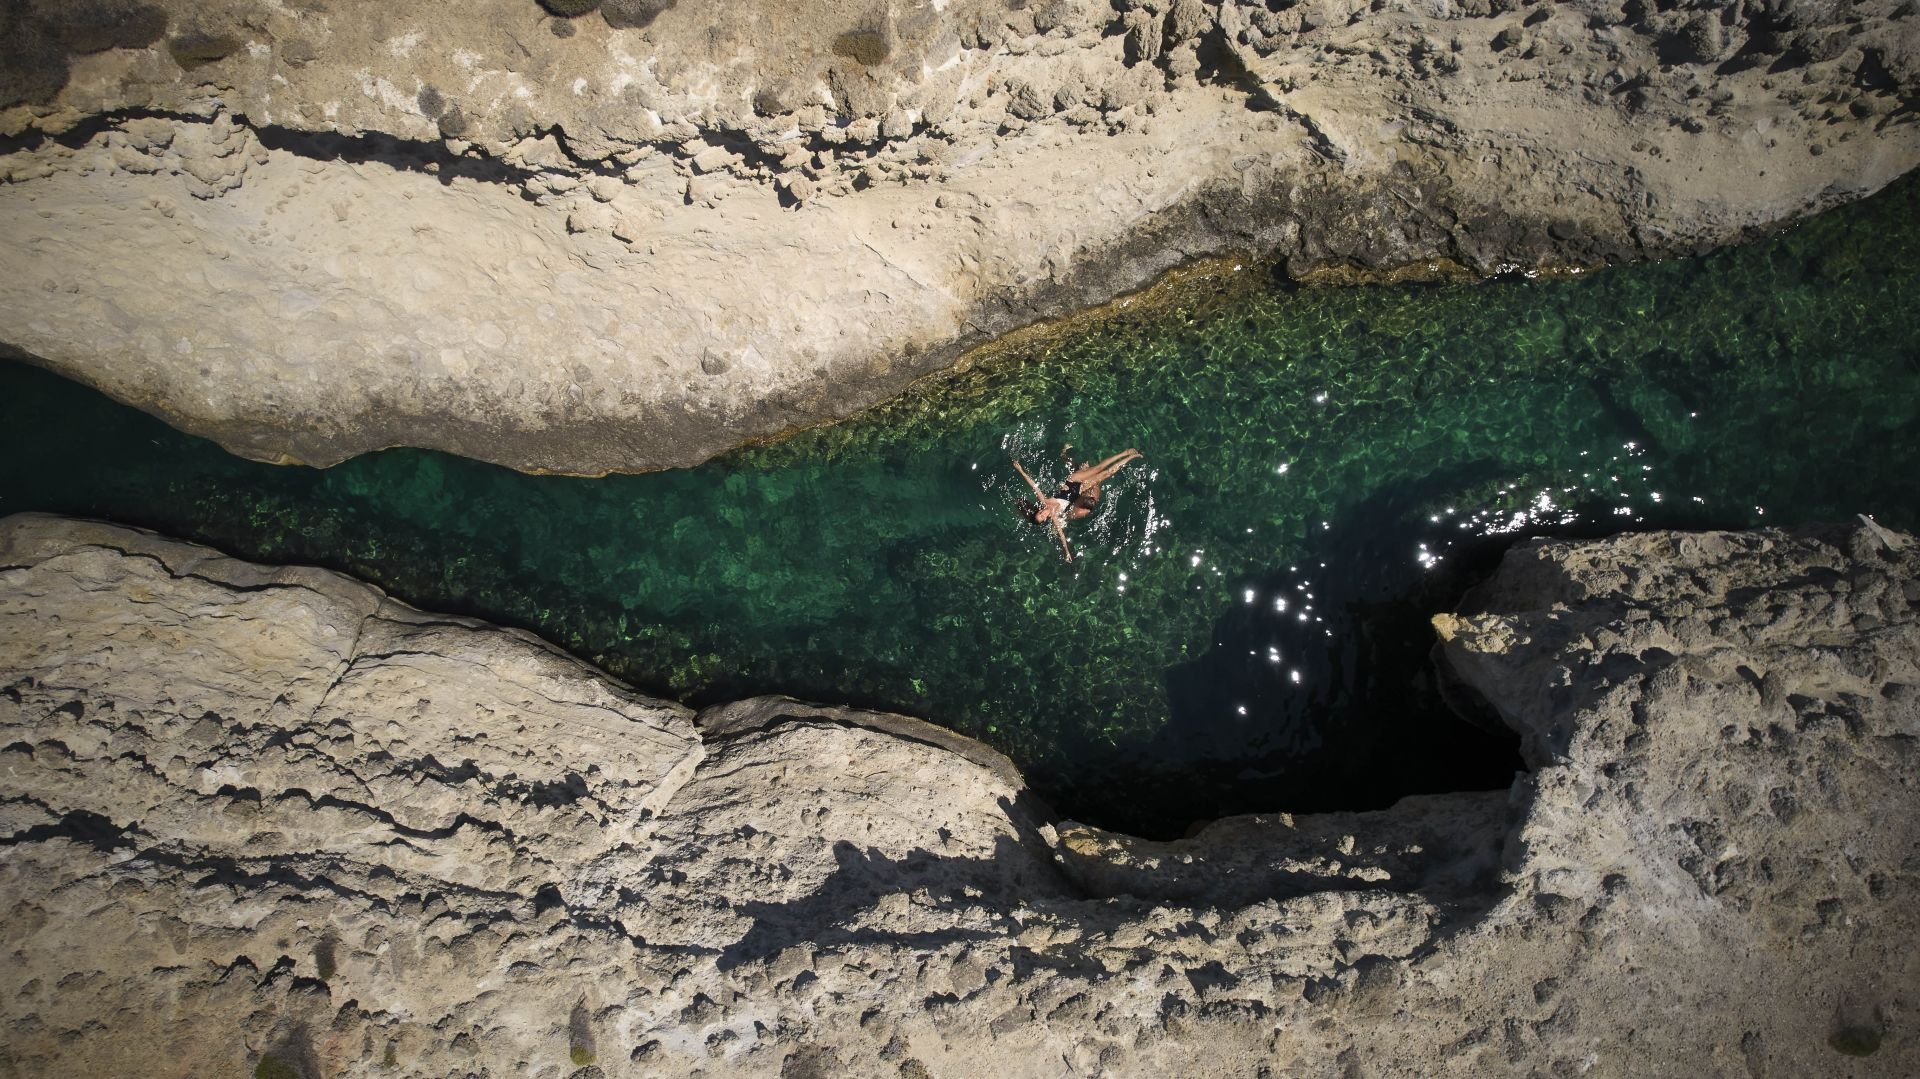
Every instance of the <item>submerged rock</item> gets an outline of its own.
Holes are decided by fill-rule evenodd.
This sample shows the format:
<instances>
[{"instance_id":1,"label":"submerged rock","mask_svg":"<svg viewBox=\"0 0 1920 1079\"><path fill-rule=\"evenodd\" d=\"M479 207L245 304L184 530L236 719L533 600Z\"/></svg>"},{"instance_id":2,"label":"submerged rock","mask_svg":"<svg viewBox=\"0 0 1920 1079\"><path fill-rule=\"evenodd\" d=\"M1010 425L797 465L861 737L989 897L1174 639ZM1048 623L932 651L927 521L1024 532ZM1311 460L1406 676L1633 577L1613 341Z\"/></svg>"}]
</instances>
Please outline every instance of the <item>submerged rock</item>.
<instances>
[{"instance_id":1,"label":"submerged rock","mask_svg":"<svg viewBox=\"0 0 1920 1079\"><path fill-rule=\"evenodd\" d=\"M433 447L526 469L587 473L687 465L744 442L856 412L1006 331L1106 300L1209 253L1272 259L1300 279L1444 264L1482 275L1682 254L1741 239L1877 189L1919 162L1920 23L1905 0L1834 5L1402 4L972 0L888 5L639 1L594 5L495 0L458 4L315 3L31 0L0 19L0 232L17 255L0 284L0 344L258 459L327 464L389 444ZM711 355L736 361L722 380L701 373Z\"/></svg>"},{"instance_id":2,"label":"submerged rock","mask_svg":"<svg viewBox=\"0 0 1920 1079\"><path fill-rule=\"evenodd\" d=\"M1524 739L1532 771L1509 791L1411 798L1381 813L1235 817L1175 843L1150 843L1055 819L992 750L912 720L766 697L700 712L636 695L525 634L416 611L332 572L260 567L131 529L24 514L0 522L0 904L9 959L0 975L0 1064L19 1074L334 1074L388 1067L409 1074L662 1074L1011 1075L1640 1073L1650 1060L1677 1074L1820 1074L1868 1052L1887 1075L1917 1068L1913 785L1920 773L1920 544L1869 530L1649 535L1522 545L1457 614L1439 617L1445 663Z\"/></svg>"}]
</instances>

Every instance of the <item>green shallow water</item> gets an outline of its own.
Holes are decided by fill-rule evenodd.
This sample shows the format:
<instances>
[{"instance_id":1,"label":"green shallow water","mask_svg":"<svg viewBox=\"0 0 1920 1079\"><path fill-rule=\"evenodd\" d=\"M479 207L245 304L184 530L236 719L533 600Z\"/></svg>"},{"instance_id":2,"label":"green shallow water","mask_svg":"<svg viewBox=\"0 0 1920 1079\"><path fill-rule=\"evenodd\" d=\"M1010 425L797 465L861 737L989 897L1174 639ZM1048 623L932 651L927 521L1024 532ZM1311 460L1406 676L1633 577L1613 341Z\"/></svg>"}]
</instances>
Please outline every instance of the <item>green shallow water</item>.
<instances>
[{"instance_id":1,"label":"green shallow water","mask_svg":"<svg viewBox=\"0 0 1920 1079\"><path fill-rule=\"evenodd\" d=\"M1427 621L1523 534L1594 535L1653 526L1736 527L1874 516L1913 529L1920 462L1920 187L1913 180L1771 241L1706 259L1619 269L1572 280L1334 290L1240 287L1052 341L846 423L681 472L588 480L524 475L431 452L388 450L324 471L254 465L37 369L0 367L0 512L39 509L127 520L263 561L323 563L371 580L413 603L525 626L642 687L698 703L771 690L922 715L1005 749L1064 812L1149 834L1177 834L1189 821L1242 810L1380 807L1407 793L1505 785L1517 763L1510 744L1450 715L1430 688ZM1064 564L1048 535L1009 510L1021 489L1010 454L1051 482L1066 441L1091 457L1138 445L1148 456L1108 485L1097 515L1074 526L1077 562Z\"/></svg>"}]
</instances>

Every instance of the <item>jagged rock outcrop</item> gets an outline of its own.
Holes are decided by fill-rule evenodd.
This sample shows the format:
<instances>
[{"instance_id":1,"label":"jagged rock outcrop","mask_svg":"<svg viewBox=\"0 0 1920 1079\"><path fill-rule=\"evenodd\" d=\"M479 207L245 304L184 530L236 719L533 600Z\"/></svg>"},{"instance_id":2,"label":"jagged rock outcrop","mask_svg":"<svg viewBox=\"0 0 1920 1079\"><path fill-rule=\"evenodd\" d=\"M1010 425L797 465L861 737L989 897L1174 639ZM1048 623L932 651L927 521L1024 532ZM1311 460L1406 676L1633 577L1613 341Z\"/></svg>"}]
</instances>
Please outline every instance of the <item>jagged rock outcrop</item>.
<instances>
[{"instance_id":1,"label":"jagged rock outcrop","mask_svg":"<svg viewBox=\"0 0 1920 1079\"><path fill-rule=\"evenodd\" d=\"M1224 820L1179 843L1149 843L1054 819L996 753L920 722L767 698L699 713L635 696L526 635L412 610L331 572L261 568L131 529L23 514L0 523L0 1074L1042 1076L1064 1075L1913 1074L1920 870L1912 792L1920 766L1920 545L1871 531L1649 535L1521 546L1459 614L1437 619L1453 671L1523 737L1532 771L1508 791L1414 798L1384 812Z\"/></svg>"},{"instance_id":2,"label":"jagged rock outcrop","mask_svg":"<svg viewBox=\"0 0 1920 1079\"><path fill-rule=\"evenodd\" d=\"M1784 2L1221 0L953 0L949 3L617 0L567 20L528 0L398 5L377 0L24 0L0 15L0 230L14 256L0 285L0 342L251 457L327 463L386 444L425 445L524 468L588 473L690 464L743 441L858 411L1008 330L1113 297L1188 259L1226 251L1276 259L1295 275L1402 266L1490 273L1700 251L1874 190L1920 161L1920 19L1908 1Z\"/></svg>"}]
</instances>

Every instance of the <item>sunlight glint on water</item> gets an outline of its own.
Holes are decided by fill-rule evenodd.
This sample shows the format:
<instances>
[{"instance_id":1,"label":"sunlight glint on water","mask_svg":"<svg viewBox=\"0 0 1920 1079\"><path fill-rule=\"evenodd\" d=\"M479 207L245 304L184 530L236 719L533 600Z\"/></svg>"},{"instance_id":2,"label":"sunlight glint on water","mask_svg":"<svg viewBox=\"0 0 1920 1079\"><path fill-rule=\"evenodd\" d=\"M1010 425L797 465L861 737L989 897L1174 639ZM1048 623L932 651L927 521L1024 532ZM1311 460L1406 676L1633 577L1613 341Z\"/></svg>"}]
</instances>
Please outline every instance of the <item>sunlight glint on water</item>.
<instances>
[{"instance_id":1,"label":"sunlight glint on water","mask_svg":"<svg viewBox=\"0 0 1920 1079\"><path fill-rule=\"evenodd\" d=\"M79 389L23 367L2 373L0 508L86 513L143 524L265 561L310 561L346 569L418 604L527 626L645 688L706 701L768 690L882 706L925 716L1005 748L1066 811L1119 826L1170 834L1194 818L1250 809L1381 806L1406 793L1504 783L1512 750L1444 711L1429 686L1427 622L1513 537L1679 525L1741 527L1877 514L1889 526L1914 527L1920 451L1919 189L1913 182L1772 242L1705 260L1621 269L1577 279L1465 287L1268 291L1115 321L846 423L685 472L588 480L532 477L431 453L389 450L322 472L247 464ZM1083 461L1137 446L1147 455L1108 483L1096 514L1072 526L1076 562L1064 564L1049 534L1011 511L1026 489L1007 462L1017 455L1045 488L1061 479L1066 442Z\"/></svg>"}]
</instances>

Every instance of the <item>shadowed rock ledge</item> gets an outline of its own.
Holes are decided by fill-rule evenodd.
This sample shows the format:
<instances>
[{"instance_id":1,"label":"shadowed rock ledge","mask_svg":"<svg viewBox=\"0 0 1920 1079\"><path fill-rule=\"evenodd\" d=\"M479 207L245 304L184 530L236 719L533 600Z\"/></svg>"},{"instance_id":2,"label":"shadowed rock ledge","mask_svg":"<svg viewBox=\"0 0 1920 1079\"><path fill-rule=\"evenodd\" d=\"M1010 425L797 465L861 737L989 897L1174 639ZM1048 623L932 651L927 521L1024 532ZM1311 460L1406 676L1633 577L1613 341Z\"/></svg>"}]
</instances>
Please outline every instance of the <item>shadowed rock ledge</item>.
<instances>
[{"instance_id":1,"label":"shadowed rock ledge","mask_svg":"<svg viewBox=\"0 0 1920 1079\"><path fill-rule=\"evenodd\" d=\"M1749 237L1875 190L1920 162L1920 17L1910 0L1712 2L1299 0L609 1L581 19L557 19L534 1L21 0L0 17L0 232L14 256L0 282L0 345L255 458L329 464L384 445L420 445L527 469L588 473L688 465L746 441L858 412L1007 331L1100 303L1208 254L1252 255L1304 277L1417 266L1422 273L1491 274L1684 254Z\"/></svg>"},{"instance_id":2,"label":"shadowed rock ledge","mask_svg":"<svg viewBox=\"0 0 1920 1079\"><path fill-rule=\"evenodd\" d=\"M413 610L336 573L257 566L120 526L21 514L0 522L0 1074L19 1074L292 1074L1023 1076L1106 1075L1911 1074L1920 1066L1914 789L1920 766L1920 547L1867 530L1646 535L1521 546L1457 614L1436 619L1453 672L1523 738L1532 772L1508 791L1411 798L1384 812L1225 819L1178 843L1149 843L1055 819L993 751L913 720L765 698L694 712L632 693L527 635Z\"/></svg>"}]
</instances>

